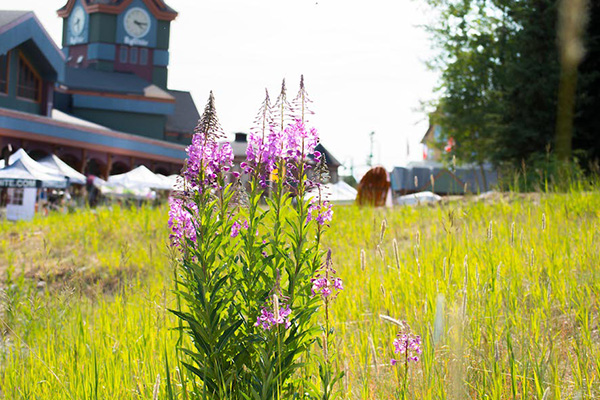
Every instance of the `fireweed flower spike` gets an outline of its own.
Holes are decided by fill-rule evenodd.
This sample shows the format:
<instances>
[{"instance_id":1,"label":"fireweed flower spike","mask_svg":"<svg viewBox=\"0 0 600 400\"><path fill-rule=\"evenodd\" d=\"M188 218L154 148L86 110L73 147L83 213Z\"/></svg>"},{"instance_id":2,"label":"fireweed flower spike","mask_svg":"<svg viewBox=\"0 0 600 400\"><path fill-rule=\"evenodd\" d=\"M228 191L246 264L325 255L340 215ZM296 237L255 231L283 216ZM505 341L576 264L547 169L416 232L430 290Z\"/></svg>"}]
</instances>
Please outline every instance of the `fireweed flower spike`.
<instances>
[{"instance_id":1,"label":"fireweed flower spike","mask_svg":"<svg viewBox=\"0 0 600 400\"><path fill-rule=\"evenodd\" d=\"M304 123L308 122L308 116L315 114L308 106L313 102L309 97L304 84L304 78L301 74L300 86L296 97L292 102L292 107L294 111L299 118Z\"/></svg>"},{"instance_id":2,"label":"fireweed flower spike","mask_svg":"<svg viewBox=\"0 0 600 400\"><path fill-rule=\"evenodd\" d=\"M394 348L394 353L397 354L404 355L399 359L391 359L391 364L395 365L398 363L402 363L415 362L419 361L419 356L422 352L421 345L421 340L420 336L409 333L400 332L394 340L393 342Z\"/></svg>"},{"instance_id":3,"label":"fireweed flower spike","mask_svg":"<svg viewBox=\"0 0 600 400\"><path fill-rule=\"evenodd\" d=\"M312 285L311 292L313 296L320 295L326 300L333 292L332 288L336 291L335 295L336 297L338 292L344 289L342 279L335 276L337 272L333 267L333 264L331 258L331 251L329 248L326 261L324 265L320 267L315 276L311 281Z\"/></svg>"},{"instance_id":4,"label":"fireweed flower spike","mask_svg":"<svg viewBox=\"0 0 600 400\"><path fill-rule=\"evenodd\" d=\"M329 222L331 222L333 216L333 212L332 205L329 201L324 201L320 203L318 202L314 202L308 207L307 223L313 219L321 226L325 225L329 226Z\"/></svg>"},{"instance_id":5,"label":"fireweed flower spike","mask_svg":"<svg viewBox=\"0 0 600 400\"><path fill-rule=\"evenodd\" d=\"M300 119L296 119L294 123L285 128L285 144L285 157L288 162L292 162L305 161L300 159L302 156L307 157L315 153L315 148L319 142L319 138L317 130L314 128L307 129L305 125Z\"/></svg>"},{"instance_id":6,"label":"fireweed flower spike","mask_svg":"<svg viewBox=\"0 0 600 400\"><path fill-rule=\"evenodd\" d=\"M279 301L278 295L273 295L272 299L270 299L267 305L263 306L255 324L255 326L260 327L265 330L269 330L278 325L284 325L285 329L288 329L291 325L289 318L291 314L291 310L288 305Z\"/></svg>"},{"instance_id":7,"label":"fireweed flower spike","mask_svg":"<svg viewBox=\"0 0 600 400\"><path fill-rule=\"evenodd\" d=\"M214 102L214 97L211 91L209 100L195 130L191 144L186 150L188 157L182 175L193 189L202 190L205 188L215 188L219 189L217 179L221 174L230 170L233 164L233 152L229 143L218 143L217 140L224 137L223 133L217 118Z\"/></svg>"},{"instance_id":8,"label":"fireweed flower spike","mask_svg":"<svg viewBox=\"0 0 600 400\"><path fill-rule=\"evenodd\" d=\"M173 246L181 248L186 237L195 242L196 240L196 231L193 222L194 216L187 210L191 210L197 213L197 207L195 203L191 201L185 201L183 198L169 197L169 219L168 223L171 230L170 238Z\"/></svg>"},{"instance_id":9,"label":"fireweed flower spike","mask_svg":"<svg viewBox=\"0 0 600 400\"><path fill-rule=\"evenodd\" d=\"M271 174L276 168L276 163L280 158L283 150L282 145L282 131L274 128L273 113L269 98L268 92L266 92L266 97L260 108L256 118L254 127L252 128L246 153L247 161L240 164L241 168L246 174L257 173L261 187L266 188Z\"/></svg>"}]
</instances>

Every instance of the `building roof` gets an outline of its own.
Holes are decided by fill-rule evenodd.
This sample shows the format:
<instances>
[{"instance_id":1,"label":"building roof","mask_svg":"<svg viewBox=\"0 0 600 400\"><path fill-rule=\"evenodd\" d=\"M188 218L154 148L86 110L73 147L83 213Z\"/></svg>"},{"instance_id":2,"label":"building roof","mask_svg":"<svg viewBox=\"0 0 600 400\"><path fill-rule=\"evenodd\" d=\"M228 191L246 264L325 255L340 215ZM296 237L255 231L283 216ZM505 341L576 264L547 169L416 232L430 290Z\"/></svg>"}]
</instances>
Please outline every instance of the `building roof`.
<instances>
[{"instance_id":1,"label":"building roof","mask_svg":"<svg viewBox=\"0 0 600 400\"><path fill-rule=\"evenodd\" d=\"M319 151L321 154L325 156L325 160L327 165L334 166L334 167L338 167L342 164L320 143L315 147L315 151Z\"/></svg>"},{"instance_id":2,"label":"building roof","mask_svg":"<svg viewBox=\"0 0 600 400\"><path fill-rule=\"evenodd\" d=\"M192 135L200 117L199 113L196 107L190 92L174 90L168 90L168 92L175 100L175 109L173 113L167 117L166 132L182 133Z\"/></svg>"},{"instance_id":3,"label":"building roof","mask_svg":"<svg viewBox=\"0 0 600 400\"><path fill-rule=\"evenodd\" d=\"M65 58L64 55L51 38L45 29L32 11L0 11L0 54L4 54L13 49L20 46L25 51L32 62L39 68L39 72L47 79L52 80L60 79L63 75Z\"/></svg>"},{"instance_id":4,"label":"building roof","mask_svg":"<svg viewBox=\"0 0 600 400\"><path fill-rule=\"evenodd\" d=\"M426 132L420 142L420 143L425 144L426 144L434 138L434 133L435 127L431 122Z\"/></svg>"},{"instance_id":5,"label":"building roof","mask_svg":"<svg viewBox=\"0 0 600 400\"><path fill-rule=\"evenodd\" d=\"M81 0L82 3L87 13L96 12L112 13L114 14L122 12L132 1L130 0ZM176 18L177 12L166 4L163 0L142 0L146 5L151 13L159 19L168 20L170 21ZM57 11L57 13L60 17L64 18L68 16L76 2L76 0L68 0L66 4Z\"/></svg>"},{"instance_id":6,"label":"building roof","mask_svg":"<svg viewBox=\"0 0 600 400\"><path fill-rule=\"evenodd\" d=\"M76 146L90 150L94 150L161 161L176 163L182 163L186 156L185 146L160 140L100 127L87 126L77 122L60 120L53 118L7 109L0 107L0 120L2 124L1 130L7 129L7 136L15 136L27 140L32 140L55 144L61 146Z\"/></svg>"},{"instance_id":7,"label":"building roof","mask_svg":"<svg viewBox=\"0 0 600 400\"><path fill-rule=\"evenodd\" d=\"M175 100L170 94L151 83L132 73L99 71L92 68L79 68L67 67L65 70L65 76L61 84L70 90L82 90L144 96L145 97Z\"/></svg>"},{"instance_id":8,"label":"building roof","mask_svg":"<svg viewBox=\"0 0 600 400\"><path fill-rule=\"evenodd\" d=\"M6 10L0 10L0 30L5 26L25 15L33 12L31 11L26 11Z\"/></svg>"}]
</instances>

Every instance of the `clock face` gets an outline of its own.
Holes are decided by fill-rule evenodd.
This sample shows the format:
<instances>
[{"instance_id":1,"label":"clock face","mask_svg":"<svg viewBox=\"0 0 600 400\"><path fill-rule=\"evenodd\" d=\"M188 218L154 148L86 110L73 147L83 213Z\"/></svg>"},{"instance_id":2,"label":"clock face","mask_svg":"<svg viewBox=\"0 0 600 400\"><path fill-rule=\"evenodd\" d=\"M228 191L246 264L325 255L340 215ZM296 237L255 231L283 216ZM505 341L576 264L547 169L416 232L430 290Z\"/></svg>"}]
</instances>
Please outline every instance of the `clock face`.
<instances>
[{"instance_id":1,"label":"clock face","mask_svg":"<svg viewBox=\"0 0 600 400\"><path fill-rule=\"evenodd\" d=\"M127 11L124 18L124 27L127 34L135 38L142 38L149 32L151 24L151 19L149 13L143 9L138 7L134 7Z\"/></svg>"},{"instance_id":2,"label":"clock face","mask_svg":"<svg viewBox=\"0 0 600 400\"><path fill-rule=\"evenodd\" d=\"M77 6L72 12L70 23L71 34L75 36L80 35L83 31L85 25L86 19L85 11L82 6Z\"/></svg>"}]
</instances>

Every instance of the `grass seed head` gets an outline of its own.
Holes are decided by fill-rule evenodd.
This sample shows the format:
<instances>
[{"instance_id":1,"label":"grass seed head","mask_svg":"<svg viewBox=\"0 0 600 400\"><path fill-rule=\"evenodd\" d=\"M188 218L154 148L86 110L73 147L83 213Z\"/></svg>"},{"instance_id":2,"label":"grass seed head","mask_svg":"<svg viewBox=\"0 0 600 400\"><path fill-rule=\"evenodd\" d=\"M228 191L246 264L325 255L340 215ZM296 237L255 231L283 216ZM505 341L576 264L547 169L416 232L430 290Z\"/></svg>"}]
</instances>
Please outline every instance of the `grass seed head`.
<instances>
[{"instance_id":1,"label":"grass seed head","mask_svg":"<svg viewBox=\"0 0 600 400\"><path fill-rule=\"evenodd\" d=\"M380 239L380 243L384 242L383 241L384 235L386 231L387 225L386 219L383 219L381 225Z\"/></svg>"},{"instance_id":2,"label":"grass seed head","mask_svg":"<svg viewBox=\"0 0 600 400\"><path fill-rule=\"evenodd\" d=\"M514 244L514 237L515 227L515 223L514 220L511 224L510 235L510 245L513 246Z\"/></svg>"},{"instance_id":3,"label":"grass seed head","mask_svg":"<svg viewBox=\"0 0 600 400\"><path fill-rule=\"evenodd\" d=\"M399 258L399 254L397 240L394 238L392 243L393 245L394 256L396 261L396 265L399 271L400 267Z\"/></svg>"},{"instance_id":4,"label":"grass seed head","mask_svg":"<svg viewBox=\"0 0 600 400\"><path fill-rule=\"evenodd\" d=\"M546 216L544 212L542 215L542 231L545 231L546 227Z\"/></svg>"},{"instance_id":5,"label":"grass seed head","mask_svg":"<svg viewBox=\"0 0 600 400\"><path fill-rule=\"evenodd\" d=\"M363 271L365 271L366 265L366 254L364 250L365 249L361 249L360 255L361 269Z\"/></svg>"}]
</instances>

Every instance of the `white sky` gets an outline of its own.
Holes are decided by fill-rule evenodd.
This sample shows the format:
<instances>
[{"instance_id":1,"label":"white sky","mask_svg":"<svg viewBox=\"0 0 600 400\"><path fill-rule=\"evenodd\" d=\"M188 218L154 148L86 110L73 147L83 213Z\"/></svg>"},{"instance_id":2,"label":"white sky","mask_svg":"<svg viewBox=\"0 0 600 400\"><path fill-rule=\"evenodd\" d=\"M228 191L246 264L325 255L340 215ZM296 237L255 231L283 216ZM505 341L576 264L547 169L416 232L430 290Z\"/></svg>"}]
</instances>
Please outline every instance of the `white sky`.
<instances>
[{"instance_id":1,"label":"white sky","mask_svg":"<svg viewBox=\"0 0 600 400\"><path fill-rule=\"evenodd\" d=\"M310 120L320 133L322 142L346 167L353 163L357 174L363 169L369 152L369 132L375 131L374 162L390 167L422 158L422 148L419 143L429 124L420 107L420 101L432 99L437 74L427 70L424 63L433 54L426 33L418 26L428 21L428 10L421 0L166 0L180 14L171 25L169 89L190 90L201 113L211 89L214 93L219 117L225 132L248 131L264 96L264 87L268 88L273 100L278 96L282 78L286 79L289 97L295 97L302 73L316 114ZM33 10L59 47L63 22L56 14L56 10L66 4L66 0L1 0L2 9ZM407 140L411 153L407 159Z\"/></svg>"}]
</instances>

